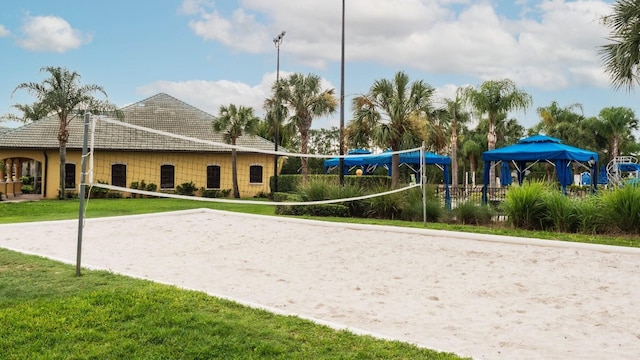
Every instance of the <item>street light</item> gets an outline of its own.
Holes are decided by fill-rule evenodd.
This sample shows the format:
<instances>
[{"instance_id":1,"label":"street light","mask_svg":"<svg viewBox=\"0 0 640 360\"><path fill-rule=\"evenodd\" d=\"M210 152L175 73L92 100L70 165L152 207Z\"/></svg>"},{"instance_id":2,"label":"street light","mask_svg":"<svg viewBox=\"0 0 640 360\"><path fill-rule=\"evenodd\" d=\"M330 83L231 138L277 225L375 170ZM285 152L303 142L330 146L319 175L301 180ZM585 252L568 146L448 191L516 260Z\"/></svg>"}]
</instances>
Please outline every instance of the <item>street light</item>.
<instances>
[{"instance_id":1,"label":"street light","mask_svg":"<svg viewBox=\"0 0 640 360\"><path fill-rule=\"evenodd\" d=\"M340 124L339 137L340 135L339 144L340 147L339 152L339 180L340 186L344 186L344 141L344 69L345 47L345 0L342 0L342 21L341 50L341 79L340 102Z\"/></svg>"},{"instance_id":2,"label":"street light","mask_svg":"<svg viewBox=\"0 0 640 360\"><path fill-rule=\"evenodd\" d=\"M281 121L281 106L279 97L278 93L279 87L279 53L281 43L286 32L284 30L274 38L273 42L277 50L277 61L276 84L277 88L276 93L276 98L278 99L276 117L275 132L274 136L275 140L275 151L278 152L279 134L279 129ZM274 156L274 182L273 191L274 193L278 191L278 156L276 153Z\"/></svg>"}]
</instances>

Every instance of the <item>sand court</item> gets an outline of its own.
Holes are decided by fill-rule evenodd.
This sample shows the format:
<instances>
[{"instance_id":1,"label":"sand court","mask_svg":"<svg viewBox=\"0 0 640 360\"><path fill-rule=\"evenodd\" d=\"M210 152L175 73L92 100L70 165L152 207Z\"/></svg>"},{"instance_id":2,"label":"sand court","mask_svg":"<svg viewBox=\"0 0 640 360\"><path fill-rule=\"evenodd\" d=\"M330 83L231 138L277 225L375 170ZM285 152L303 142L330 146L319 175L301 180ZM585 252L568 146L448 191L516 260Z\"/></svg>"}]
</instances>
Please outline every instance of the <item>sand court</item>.
<instances>
[{"instance_id":1,"label":"sand court","mask_svg":"<svg viewBox=\"0 0 640 360\"><path fill-rule=\"evenodd\" d=\"M180 286L285 314L293 314L333 326L481 359L637 359L640 353L640 249L635 249L429 230L333 223L205 210L193 210L152 215L89 219L85 223L82 260L84 266ZM65 221L0 225L0 247L43 256L75 264L78 222Z\"/></svg>"}]
</instances>

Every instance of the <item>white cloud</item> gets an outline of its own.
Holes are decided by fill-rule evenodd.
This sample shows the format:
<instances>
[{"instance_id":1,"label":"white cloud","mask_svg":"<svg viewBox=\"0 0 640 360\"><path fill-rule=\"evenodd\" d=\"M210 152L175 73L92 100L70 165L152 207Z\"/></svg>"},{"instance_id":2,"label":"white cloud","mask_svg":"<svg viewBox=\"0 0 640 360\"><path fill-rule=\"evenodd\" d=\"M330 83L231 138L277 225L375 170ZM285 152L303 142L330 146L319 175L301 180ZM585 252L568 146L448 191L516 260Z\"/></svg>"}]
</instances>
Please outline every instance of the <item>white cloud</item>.
<instances>
[{"instance_id":1,"label":"white cloud","mask_svg":"<svg viewBox=\"0 0 640 360\"><path fill-rule=\"evenodd\" d=\"M78 30L72 28L70 24L65 20L56 16L34 16L26 19L22 27L23 37L18 41L19 45L28 50L35 51L64 53L69 50L78 48L83 44L91 42L92 36L85 34Z\"/></svg>"},{"instance_id":2,"label":"white cloud","mask_svg":"<svg viewBox=\"0 0 640 360\"><path fill-rule=\"evenodd\" d=\"M163 81L158 81L139 87L136 91L142 95L149 96L162 92L167 93L188 103L213 115L217 115L220 106L232 103L245 106L252 106L257 114L263 113L262 105L268 93L265 92L264 83L256 86L251 86L243 83L224 80L216 81L193 80L179 82Z\"/></svg>"},{"instance_id":3,"label":"white cloud","mask_svg":"<svg viewBox=\"0 0 640 360\"><path fill-rule=\"evenodd\" d=\"M9 30L7 30L4 26L0 24L0 37L4 37L9 35L10 34Z\"/></svg>"},{"instance_id":4,"label":"white cloud","mask_svg":"<svg viewBox=\"0 0 640 360\"><path fill-rule=\"evenodd\" d=\"M603 0L566 0L516 1L512 13L501 13L499 6L492 2L479 2L460 0L353 0L346 3L346 56L348 61L366 61L395 66L399 69L412 69L441 74L460 74L483 80L509 77L521 86L530 86L547 90L556 90L582 84L587 81L594 86L603 86L597 49L605 40L608 31L598 20L611 11L611 4ZM243 0L240 8L225 15L211 7L208 12L202 8L189 24L196 34L204 39L219 42L231 48L251 53L272 51L271 37L284 29L288 32L281 50L301 64L324 70L328 63L338 61L340 57L341 7L337 2L320 2L313 0L297 0L294 7L289 0ZM182 6L186 6L196 0L186 0Z\"/></svg>"},{"instance_id":5,"label":"white cloud","mask_svg":"<svg viewBox=\"0 0 640 360\"><path fill-rule=\"evenodd\" d=\"M194 80L177 82L167 81L157 81L137 88L137 93L144 96L151 96L161 92L169 94L213 115L217 115L221 105L233 104L252 107L256 115L263 116L264 112L263 106L265 99L271 96L271 88L276 78L276 72L264 74L259 84L249 85L239 82L233 82L225 80L215 81ZM321 85L322 89L335 88L333 84L325 79L321 79ZM280 71L281 78L288 76L291 73Z\"/></svg>"}]
</instances>

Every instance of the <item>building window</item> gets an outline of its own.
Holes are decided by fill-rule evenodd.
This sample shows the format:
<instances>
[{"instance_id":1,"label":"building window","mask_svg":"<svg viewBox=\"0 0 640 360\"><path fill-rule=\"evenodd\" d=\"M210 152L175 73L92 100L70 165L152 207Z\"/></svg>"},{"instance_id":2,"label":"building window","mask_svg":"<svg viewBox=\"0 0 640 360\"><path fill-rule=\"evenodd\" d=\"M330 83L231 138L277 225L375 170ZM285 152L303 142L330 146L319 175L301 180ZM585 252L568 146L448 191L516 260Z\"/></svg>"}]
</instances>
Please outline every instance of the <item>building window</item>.
<instances>
[{"instance_id":1,"label":"building window","mask_svg":"<svg viewBox=\"0 0 640 360\"><path fill-rule=\"evenodd\" d=\"M250 168L250 183L262 183L263 181L263 167L260 165L251 165Z\"/></svg>"},{"instance_id":2,"label":"building window","mask_svg":"<svg viewBox=\"0 0 640 360\"><path fill-rule=\"evenodd\" d=\"M161 167L161 171L160 188L163 189L172 189L175 187L174 182L174 177L175 169L173 165L162 165Z\"/></svg>"},{"instance_id":3,"label":"building window","mask_svg":"<svg viewBox=\"0 0 640 360\"><path fill-rule=\"evenodd\" d=\"M70 163L66 163L65 166L65 189L74 189L76 185L76 168L75 164Z\"/></svg>"},{"instance_id":4,"label":"building window","mask_svg":"<svg viewBox=\"0 0 640 360\"><path fill-rule=\"evenodd\" d=\"M113 164L112 167L112 177L111 181L112 185L122 187L127 187L126 176L126 165L122 164Z\"/></svg>"},{"instance_id":5,"label":"building window","mask_svg":"<svg viewBox=\"0 0 640 360\"><path fill-rule=\"evenodd\" d=\"M219 189L220 187L220 176L221 178L220 166L216 165L211 165L207 166L207 188L210 189Z\"/></svg>"}]
</instances>

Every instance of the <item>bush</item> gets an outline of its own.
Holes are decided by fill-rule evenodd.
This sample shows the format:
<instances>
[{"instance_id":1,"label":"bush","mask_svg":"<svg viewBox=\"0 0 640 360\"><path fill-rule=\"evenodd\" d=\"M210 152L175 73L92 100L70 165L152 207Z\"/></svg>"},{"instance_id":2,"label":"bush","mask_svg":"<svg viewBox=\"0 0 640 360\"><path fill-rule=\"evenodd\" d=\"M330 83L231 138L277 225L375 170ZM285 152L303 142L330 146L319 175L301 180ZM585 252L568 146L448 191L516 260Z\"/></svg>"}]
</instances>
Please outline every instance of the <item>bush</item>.
<instances>
[{"instance_id":1,"label":"bush","mask_svg":"<svg viewBox=\"0 0 640 360\"><path fill-rule=\"evenodd\" d=\"M34 191L34 186L32 185L25 185L24 182L21 188L21 192L24 194L32 194Z\"/></svg>"},{"instance_id":2,"label":"bush","mask_svg":"<svg viewBox=\"0 0 640 360\"><path fill-rule=\"evenodd\" d=\"M590 196L579 201L576 205L575 209L578 222L576 231L587 234L593 234L605 232L607 227L608 222L603 214L602 207L602 201L600 196Z\"/></svg>"},{"instance_id":3,"label":"bush","mask_svg":"<svg viewBox=\"0 0 640 360\"><path fill-rule=\"evenodd\" d=\"M354 183L349 185L345 180L345 186L331 186L329 190L329 198L334 199L343 199L354 198L366 195L366 193L362 187ZM368 199L358 200L344 202L340 203L348 208L351 217L364 217L369 204Z\"/></svg>"},{"instance_id":4,"label":"bush","mask_svg":"<svg viewBox=\"0 0 640 360\"><path fill-rule=\"evenodd\" d=\"M576 232L579 225L579 220L576 202L560 192L549 192L544 199L546 210L545 221L553 230L563 232Z\"/></svg>"},{"instance_id":5,"label":"bush","mask_svg":"<svg viewBox=\"0 0 640 360\"><path fill-rule=\"evenodd\" d=\"M331 199L330 198L331 189L337 185L329 183L326 179L320 178L312 178L308 179L307 183L299 189L298 193L299 193L303 201L318 201Z\"/></svg>"},{"instance_id":6,"label":"bush","mask_svg":"<svg viewBox=\"0 0 640 360\"><path fill-rule=\"evenodd\" d=\"M620 232L636 234L640 234L640 187L636 186L626 186L618 188L611 192L605 192L601 194L601 199L602 211L605 217L609 220L608 225L608 230L614 232Z\"/></svg>"},{"instance_id":7,"label":"bush","mask_svg":"<svg viewBox=\"0 0 640 360\"><path fill-rule=\"evenodd\" d=\"M493 212L490 206L486 205L478 204L472 201L467 201L457 206L452 212L458 223L468 225L486 225L490 223L492 218Z\"/></svg>"},{"instance_id":8,"label":"bush","mask_svg":"<svg viewBox=\"0 0 640 360\"><path fill-rule=\"evenodd\" d=\"M200 190L200 193L202 197L211 198L215 198L228 197L231 192L231 189L217 190L218 189L212 190L206 190L203 186Z\"/></svg>"},{"instance_id":9,"label":"bush","mask_svg":"<svg viewBox=\"0 0 640 360\"><path fill-rule=\"evenodd\" d=\"M182 184L177 186L176 187L176 193L180 195L190 196L194 196L196 191L198 190L197 186L192 182L188 182L187 184L186 182Z\"/></svg>"},{"instance_id":10,"label":"bush","mask_svg":"<svg viewBox=\"0 0 640 360\"><path fill-rule=\"evenodd\" d=\"M305 215L312 216L335 217L349 217L349 210L346 206L337 204L322 204L318 205L277 205L275 211L276 214L281 215L290 215L301 216Z\"/></svg>"},{"instance_id":11,"label":"bush","mask_svg":"<svg viewBox=\"0 0 640 360\"><path fill-rule=\"evenodd\" d=\"M541 182L531 182L521 186L512 186L507 192L505 200L499 207L507 217L510 224L517 228L532 230L540 230L545 228L544 224L546 213L544 198L548 191L548 187Z\"/></svg>"},{"instance_id":12,"label":"bush","mask_svg":"<svg viewBox=\"0 0 640 360\"><path fill-rule=\"evenodd\" d=\"M397 192L386 195L373 197L369 199L370 205L365 214L368 217L391 219L399 219L403 209L406 209L408 203L406 198L401 192ZM388 190L385 188L380 188L374 192L379 193Z\"/></svg>"}]
</instances>

